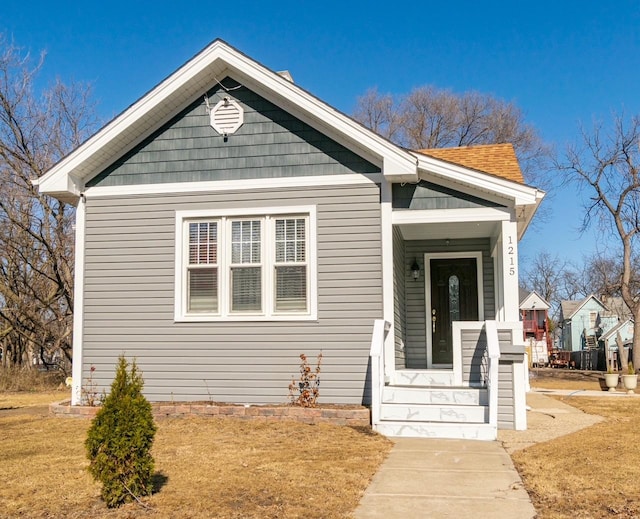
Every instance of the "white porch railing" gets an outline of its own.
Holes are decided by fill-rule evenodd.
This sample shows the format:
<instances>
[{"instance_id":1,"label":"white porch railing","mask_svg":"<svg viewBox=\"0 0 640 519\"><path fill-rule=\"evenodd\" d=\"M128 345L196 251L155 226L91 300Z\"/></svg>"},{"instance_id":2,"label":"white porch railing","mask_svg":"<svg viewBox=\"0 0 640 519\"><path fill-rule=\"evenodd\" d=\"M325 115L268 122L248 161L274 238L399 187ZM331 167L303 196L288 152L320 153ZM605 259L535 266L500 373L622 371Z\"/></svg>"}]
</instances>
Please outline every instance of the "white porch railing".
<instances>
[{"instance_id":1,"label":"white porch railing","mask_svg":"<svg viewBox=\"0 0 640 519\"><path fill-rule=\"evenodd\" d=\"M380 423L380 412L382 399L382 395L384 388L384 343L388 332L390 328L390 323L382 319L374 320L374 325L371 342L370 356L371 362L371 417L373 425Z\"/></svg>"},{"instance_id":2,"label":"white porch railing","mask_svg":"<svg viewBox=\"0 0 640 519\"><path fill-rule=\"evenodd\" d=\"M487 320L485 323L485 330L487 341L488 371L487 376L487 384L489 407L489 425L497 430L498 424L498 392L499 370L500 348L499 343L497 323L495 320Z\"/></svg>"}]
</instances>

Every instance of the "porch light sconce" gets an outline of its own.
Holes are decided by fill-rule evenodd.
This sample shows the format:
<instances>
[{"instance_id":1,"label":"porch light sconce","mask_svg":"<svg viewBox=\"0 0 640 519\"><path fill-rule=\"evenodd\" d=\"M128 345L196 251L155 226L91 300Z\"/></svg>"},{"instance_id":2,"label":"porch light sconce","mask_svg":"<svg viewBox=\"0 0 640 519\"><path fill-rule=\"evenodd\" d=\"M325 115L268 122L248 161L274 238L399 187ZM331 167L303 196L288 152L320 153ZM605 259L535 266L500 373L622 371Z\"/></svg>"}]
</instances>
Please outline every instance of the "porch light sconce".
<instances>
[{"instance_id":1,"label":"porch light sconce","mask_svg":"<svg viewBox=\"0 0 640 519\"><path fill-rule=\"evenodd\" d=\"M411 266L411 270L413 279L416 280L419 278L420 272L420 267L415 258L414 261L412 265Z\"/></svg>"}]
</instances>

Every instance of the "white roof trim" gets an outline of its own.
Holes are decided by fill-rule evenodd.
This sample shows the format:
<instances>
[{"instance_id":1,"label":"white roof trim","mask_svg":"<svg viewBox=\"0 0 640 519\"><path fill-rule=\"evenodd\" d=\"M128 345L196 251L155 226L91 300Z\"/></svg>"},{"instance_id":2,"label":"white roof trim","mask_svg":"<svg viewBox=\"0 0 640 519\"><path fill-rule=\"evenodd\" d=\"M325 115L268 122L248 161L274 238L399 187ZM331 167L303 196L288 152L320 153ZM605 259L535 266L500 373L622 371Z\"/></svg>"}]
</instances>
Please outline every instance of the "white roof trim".
<instances>
[{"instance_id":1,"label":"white roof trim","mask_svg":"<svg viewBox=\"0 0 640 519\"><path fill-rule=\"evenodd\" d=\"M420 170L465 184L486 191L499 194L515 201L515 205L538 205L545 193L536 188L474 170L466 167L423 155L416 152L412 152L418 161L419 175L421 179Z\"/></svg>"},{"instance_id":2,"label":"white roof trim","mask_svg":"<svg viewBox=\"0 0 640 519\"><path fill-rule=\"evenodd\" d=\"M520 309L525 310L529 310L534 309L530 306L533 301L539 301L543 304L537 308L536 306L535 310L549 310L550 306L548 302L540 295L534 290L527 295L520 305Z\"/></svg>"},{"instance_id":3,"label":"white roof trim","mask_svg":"<svg viewBox=\"0 0 640 519\"><path fill-rule=\"evenodd\" d=\"M205 79L216 79L207 77L207 71L214 76L225 69L238 72L243 76L250 78L283 99L294 105L320 123L330 126L345 137L382 158L383 172L392 178L417 181L417 164L414 155L377 135L284 78L231 47L220 39L210 45L105 126L83 144L60 161L39 179L40 191L46 193L71 193L77 196L88 179L100 172L86 165L102 150L107 150L114 159L131 148L131 140L118 138L122 133L134 125L139 126L139 134L148 133L158 126L158 120L172 116L176 107L187 100L180 97L187 85L196 86ZM160 105L172 96L174 109L168 113L166 108ZM70 177L76 177L74 182L69 182Z\"/></svg>"},{"instance_id":4,"label":"white roof trim","mask_svg":"<svg viewBox=\"0 0 640 519\"><path fill-rule=\"evenodd\" d=\"M602 301L593 294L588 295L590 296L585 297L569 316L564 318L565 320L573 318L586 304L589 300L594 299L598 304L602 306L603 309L608 310L606 306Z\"/></svg>"}]
</instances>

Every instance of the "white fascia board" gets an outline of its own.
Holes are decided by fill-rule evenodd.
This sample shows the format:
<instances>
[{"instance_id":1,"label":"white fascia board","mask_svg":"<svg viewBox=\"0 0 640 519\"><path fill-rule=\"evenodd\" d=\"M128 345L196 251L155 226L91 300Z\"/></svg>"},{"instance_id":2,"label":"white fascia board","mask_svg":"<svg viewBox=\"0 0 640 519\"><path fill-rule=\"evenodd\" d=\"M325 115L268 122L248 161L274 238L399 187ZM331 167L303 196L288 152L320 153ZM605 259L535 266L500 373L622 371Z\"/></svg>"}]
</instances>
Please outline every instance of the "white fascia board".
<instances>
[{"instance_id":1,"label":"white fascia board","mask_svg":"<svg viewBox=\"0 0 640 519\"><path fill-rule=\"evenodd\" d=\"M430 210L411 210L393 211L392 216L392 222L394 225L423 223L430 224L463 223L468 222L477 222L510 221L512 218L512 213L509 209L499 208L464 208L462 209Z\"/></svg>"},{"instance_id":2,"label":"white fascia board","mask_svg":"<svg viewBox=\"0 0 640 519\"><path fill-rule=\"evenodd\" d=\"M63 201L76 205L79 199L81 192L80 185L82 185L73 175L58 175L57 176L51 177L45 181L42 176L37 182L33 184L38 186L39 192L53 196Z\"/></svg>"},{"instance_id":3,"label":"white fascia board","mask_svg":"<svg viewBox=\"0 0 640 519\"><path fill-rule=\"evenodd\" d=\"M473 187L495 193L514 200L515 205L530 205L538 203L541 198L539 190L535 188L497 177L464 167L415 153L415 155L418 160L418 168L430 173L448 178Z\"/></svg>"},{"instance_id":4,"label":"white fascia board","mask_svg":"<svg viewBox=\"0 0 640 519\"><path fill-rule=\"evenodd\" d=\"M134 195L165 195L183 193L234 191L269 189L283 189L304 187L306 188L332 186L338 187L342 186L380 183L382 179L382 174L356 174L292 177L206 181L131 185L115 186L96 186L87 188L84 194L89 199L109 197L120 197Z\"/></svg>"},{"instance_id":5,"label":"white fascia board","mask_svg":"<svg viewBox=\"0 0 640 519\"><path fill-rule=\"evenodd\" d=\"M141 121L167 98L181 89L218 60L231 70L235 70L295 105L297 109L306 112L314 118L332 127L347 138L370 150L383 159L383 173L391 175L398 175L417 179L416 161L412 154L384 139L300 88L219 40L217 40L170 76L52 168L40 180L41 192L50 193L56 191L52 186L78 168L104 147L117 143L118 136L130 126Z\"/></svg>"},{"instance_id":6,"label":"white fascia board","mask_svg":"<svg viewBox=\"0 0 640 519\"><path fill-rule=\"evenodd\" d=\"M546 193L536 189L536 200L534 204L529 204L517 207L516 210L516 215L522 213L522 217L518 219L518 240L523 237L531 222Z\"/></svg>"}]
</instances>

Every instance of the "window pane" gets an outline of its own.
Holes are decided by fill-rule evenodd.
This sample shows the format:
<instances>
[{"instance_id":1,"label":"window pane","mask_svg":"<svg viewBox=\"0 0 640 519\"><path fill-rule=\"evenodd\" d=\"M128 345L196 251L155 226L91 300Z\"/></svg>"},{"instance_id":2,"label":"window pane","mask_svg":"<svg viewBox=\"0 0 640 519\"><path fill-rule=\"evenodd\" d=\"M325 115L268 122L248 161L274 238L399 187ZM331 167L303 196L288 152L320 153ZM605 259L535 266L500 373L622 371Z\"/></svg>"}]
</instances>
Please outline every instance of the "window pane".
<instances>
[{"instance_id":1,"label":"window pane","mask_svg":"<svg viewBox=\"0 0 640 519\"><path fill-rule=\"evenodd\" d=\"M307 278L305 266L283 266L275 268L276 278L276 289L275 306L277 311L303 311L307 309Z\"/></svg>"},{"instance_id":2,"label":"window pane","mask_svg":"<svg viewBox=\"0 0 640 519\"><path fill-rule=\"evenodd\" d=\"M217 222L195 222L189 224L189 246L188 250L189 256L189 264L193 265L202 264L213 264L217 263Z\"/></svg>"},{"instance_id":3,"label":"window pane","mask_svg":"<svg viewBox=\"0 0 640 519\"><path fill-rule=\"evenodd\" d=\"M233 221L232 224L232 239L233 243L240 242L241 232L241 222L237 221Z\"/></svg>"},{"instance_id":4,"label":"window pane","mask_svg":"<svg viewBox=\"0 0 640 519\"><path fill-rule=\"evenodd\" d=\"M284 225L284 220L276 220L276 240L284 240L285 233L284 231L285 223Z\"/></svg>"},{"instance_id":5,"label":"window pane","mask_svg":"<svg viewBox=\"0 0 640 519\"><path fill-rule=\"evenodd\" d=\"M232 287L231 302L231 311L261 311L261 301L262 297L261 290L262 286L261 281L261 267L235 267L231 269L231 283Z\"/></svg>"},{"instance_id":6,"label":"window pane","mask_svg":"<svg viewBox=\"0 0 640 519\"><path fill-rule=\"evenodd\" d=\"M284 219L276 220L276 263L282 263L286 262L289 263L302 262L306 261L305 247L306 231L306 220L302 218L292 219Z\"/></svg>"},{"instance_id":7,"label":"window pane","mask_svg":"<svg viewBox=\"0 0 640 519\"><path fill-rule=\"evenodd\" d=\"M449 277L448 285L449 283L449 316L451 321L460 321L460 286L459 279L455 274Z\"/></svg>"},{"instance_id":8,"label":"window pane","mask_svg":"<svg viewBox=\"0 0 640 519\"><path fill-rule=\"evenodd\" d=\"M232 221L232 264L240 264L261 263L261 222L257 220L250 221Z\"/></svg>"},{"instance_id":9,"label":"window pane","mask_svg":"<svg viewBox=\"0 0 640 519\"><path fill-rule=\"evenodd\" d=\"M303 262L306 260L306 253L305 240L297 242L296 247L296 261Z\"/></svg>"},{"instance_id":10,"label":"window pane","mask_svg":"<svg viewBox=\"0 0 640 519\"><path fill-rule=\"evenodd\" d=\"M217 272L217 268L208 268L204 269L192 269L188 270L188 312L218 312L218 298L217 293L218 287Z\"/></svg>"}]
</instances>

